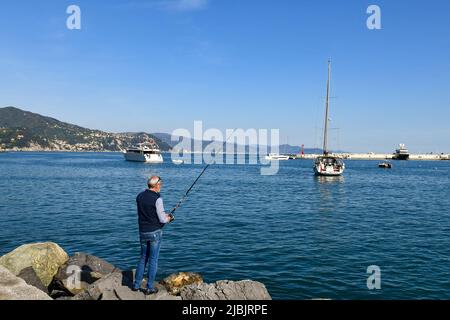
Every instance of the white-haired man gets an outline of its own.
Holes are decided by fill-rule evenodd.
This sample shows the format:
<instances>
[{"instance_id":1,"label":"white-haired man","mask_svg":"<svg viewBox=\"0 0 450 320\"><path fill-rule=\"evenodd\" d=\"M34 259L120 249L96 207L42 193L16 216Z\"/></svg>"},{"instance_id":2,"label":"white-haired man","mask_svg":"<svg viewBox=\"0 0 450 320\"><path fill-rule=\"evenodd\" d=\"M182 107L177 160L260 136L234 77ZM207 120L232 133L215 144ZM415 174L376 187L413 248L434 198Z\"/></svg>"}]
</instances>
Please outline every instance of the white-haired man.
<instances>
[{"instance_id":1,"label":"white-haired man","mask_svg":"<svg viewBox=\"0 0 450 320\"><path fill-rule=\"evenodd\" d=\"M158 289L153 286L157 271L159 254L162 237L162 229L165 224L170 222L174 219L173 215L165 213L164 208L163 201L160 195L162 181L159 176L153 176L147 180L148 188L139 194L136 199L137 205L141 250L139 263L137 267L133 289L135 291L140 290L145 270L148 264L148 277L147 288L143 291L147 295L157 293Z\"/></svg>"}]
</instances>

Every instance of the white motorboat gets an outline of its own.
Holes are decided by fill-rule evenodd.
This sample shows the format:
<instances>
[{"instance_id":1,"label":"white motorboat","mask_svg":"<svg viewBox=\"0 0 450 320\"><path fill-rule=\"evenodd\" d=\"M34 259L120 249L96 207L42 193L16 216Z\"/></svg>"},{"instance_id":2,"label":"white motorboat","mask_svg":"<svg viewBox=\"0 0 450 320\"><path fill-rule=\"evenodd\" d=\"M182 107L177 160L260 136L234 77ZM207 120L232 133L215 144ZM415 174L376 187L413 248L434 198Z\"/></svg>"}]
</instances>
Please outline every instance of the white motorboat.
<instances>
[{"instance_id":1,"label":"white motorboat","mask_svg":"<svg viewBox=\"0 0 450 320\"><path fill-rule=\"evenodd\" d=\"M149 143L141 144L139 146L127 149L124 153L125 160L130 161L138 162L155 163L163 163L163 158L161 154L161 150L160 150L158 145L153 141Z\"/></svg>"},{"instance_id":2,"label":"white motorboat","mask_svg":"<svg viewBox=\"0 0 450 320\"><path fill-rule=\"evenodd\" d=\"M173 159L172 162L173 163L177 165L183 164L185 162L183 160L179 159Z\"/></svg>"},{"instance_id":3,"label":"white motorboat","mask_svg":"<svg viewBox=\"0 0 450 320\"><path fill-rule=\"evenodd\" d=\"M266 160L275 161L280 161L289 160L289 156L285 155L281 155L277 153L269 153L265 158Z\"/></svg>"},{"instance_id":4,"label":"white motorboat","mask_svg":"<svg viewBox=\"0 0 450 320\"><path fill-rule=\"evenodd\" d=\"M342 159L331 155L331 154L328 150L328 135L329 113L330 86L331 78L331 60L329 60L328 65L328 77L327 86L326 107L325 118L324 133L323 152L323 156L317 157L314 163L314 171L316 175L323 176L338 176L342 175L345 169L345 165Z\"/></svg>"}]
</instances>

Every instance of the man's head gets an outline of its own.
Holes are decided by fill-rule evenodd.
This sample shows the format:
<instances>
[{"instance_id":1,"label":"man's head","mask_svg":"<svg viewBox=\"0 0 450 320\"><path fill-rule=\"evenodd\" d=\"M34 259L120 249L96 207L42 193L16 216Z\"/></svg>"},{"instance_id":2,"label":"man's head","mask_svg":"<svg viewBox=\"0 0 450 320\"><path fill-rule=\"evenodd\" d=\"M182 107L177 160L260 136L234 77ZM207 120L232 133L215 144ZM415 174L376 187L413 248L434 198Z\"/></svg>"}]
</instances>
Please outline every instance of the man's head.
<instances>
[{"instance_id":1,"label":"man's head","mask_svg":"<svg viewBox=\"0 0 450 320\"><path fill-rule=\"evenodd\" d=\"M158 176L153 176L149 178L147 182L148 186L149 189L156 192L160 192L161 188L162 181L160 177Z\"/></svg>"}]
</instances>

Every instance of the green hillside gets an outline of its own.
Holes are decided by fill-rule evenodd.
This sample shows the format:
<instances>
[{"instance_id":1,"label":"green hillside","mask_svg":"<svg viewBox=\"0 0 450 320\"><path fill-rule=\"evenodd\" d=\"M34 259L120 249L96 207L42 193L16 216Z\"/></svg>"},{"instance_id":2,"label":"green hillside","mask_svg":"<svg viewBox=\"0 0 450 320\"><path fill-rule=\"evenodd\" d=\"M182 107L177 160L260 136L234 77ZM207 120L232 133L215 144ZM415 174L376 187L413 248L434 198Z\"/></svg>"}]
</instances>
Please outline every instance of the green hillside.
<instances>
[{"instance_id":1,"label":"green hillside","mask_svg":"<svg viewBox=\"0 0 450 320\"><path fill-rule=\"evenodd\" d=\"M136 144L153 139L160 147L162 151L166 151L170 150L170 146L153 135L146 133L111 133L84 128L79 126L59 121L55 119L19 109L14 107L8 107L4 108L0 108L0 149L19 150L48 151L120 151Z\"/></svg>"}]
</instances>

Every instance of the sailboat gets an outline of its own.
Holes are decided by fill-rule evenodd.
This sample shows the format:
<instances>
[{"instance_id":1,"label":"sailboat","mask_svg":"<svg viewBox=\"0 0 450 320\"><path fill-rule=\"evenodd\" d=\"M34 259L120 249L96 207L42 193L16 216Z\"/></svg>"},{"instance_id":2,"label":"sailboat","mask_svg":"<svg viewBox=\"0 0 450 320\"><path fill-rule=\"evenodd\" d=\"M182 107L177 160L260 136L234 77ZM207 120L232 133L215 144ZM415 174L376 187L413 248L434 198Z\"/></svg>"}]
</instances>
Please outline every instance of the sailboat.
<instances>
[{"instance_id":1,"label":"sailboat","mask_svg":"<svg viewBox=\"0 0 450 320\"><path fill-rule=\"evenodd\" d=\"M330 93L331 71L331 58L328 62L328 74L327 87L326 106L325 119L324 132L323 151L323 155L316 158L314 165L314 171L316 175L323 176L338 176L342 175L345 169L345 165L342 159L331 155L328 149L328 129L329 119Z\"/></svg>"}]
</instances>

